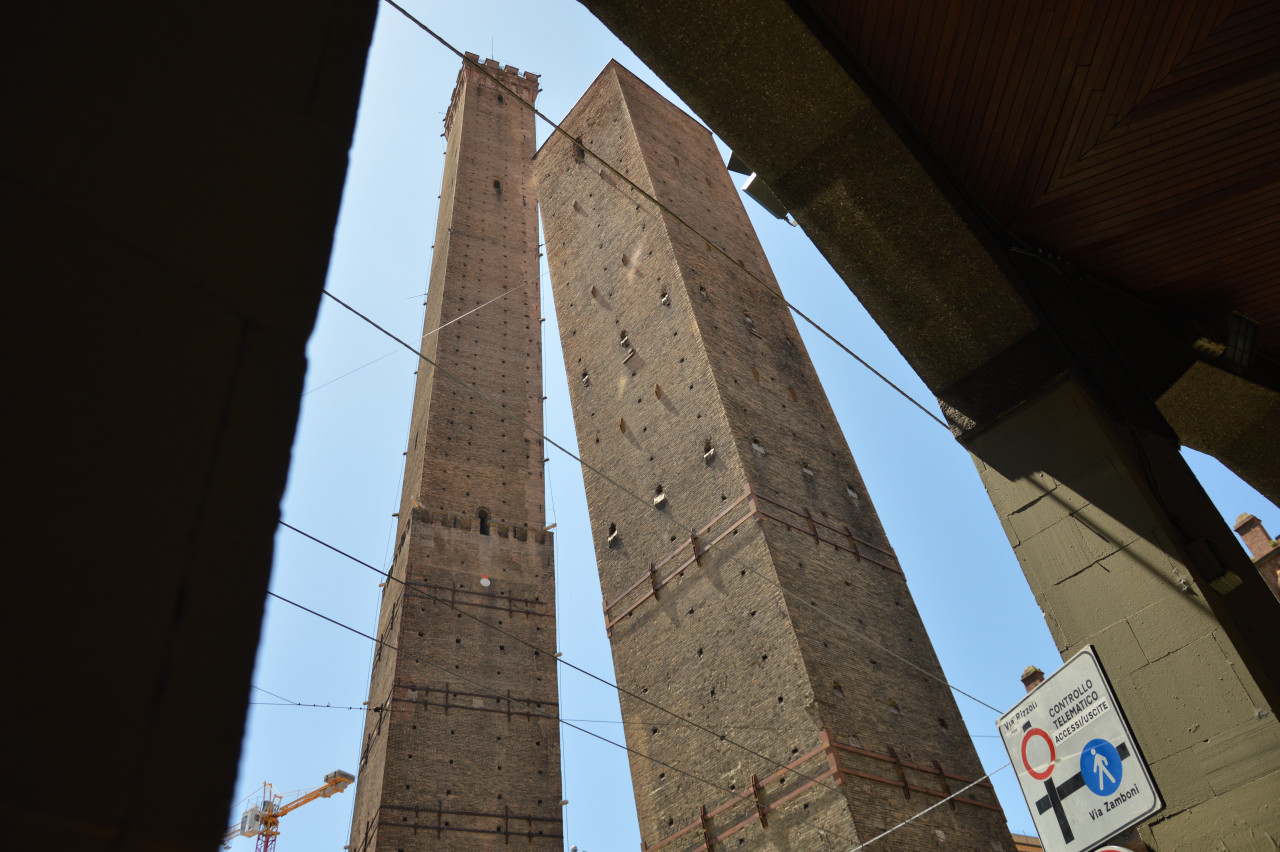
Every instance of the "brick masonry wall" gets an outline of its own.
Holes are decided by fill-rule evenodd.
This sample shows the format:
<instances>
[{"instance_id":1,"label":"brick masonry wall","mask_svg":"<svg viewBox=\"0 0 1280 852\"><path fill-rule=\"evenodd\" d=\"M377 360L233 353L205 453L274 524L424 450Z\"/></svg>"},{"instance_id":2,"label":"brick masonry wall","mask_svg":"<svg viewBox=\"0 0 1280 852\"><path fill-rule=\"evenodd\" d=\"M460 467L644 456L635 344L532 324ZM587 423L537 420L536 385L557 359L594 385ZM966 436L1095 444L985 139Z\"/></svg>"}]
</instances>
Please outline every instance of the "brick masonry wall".
<instances>
[{"instance_id":1,"label":"brick masonry wall","mask_svg":"<svg viewBox=\"0 0 1280 852\"><path fill-rule=\"evenodd\" d=\"M447 154L424 325L423 354L498 401L515 416L541 430L541 358L536 199L532 179L534 115L473 66L462 74L446 118ZM475 516L484 508L496 522L543 526L543 472L541 446L511 418L504 418L476 396L423 361L419 367L406 469L400 517L407 518L413 496L426 508ZM507 73L495 65L488 69L530 102L536 97L538 78ZM428 333L514 288L520 288L433 335Z\"/></svg>"},{"instance_id":2,"label":"brick masonry wall","mask_svg":"<svg viewBox=\"0 0 1280 852\"><path fill-rule=\"evenodd\" d=\"M1234 528L1242 540L1256 568L1274 595L1280 600L1280 549L1261 523L1256 517L1246 513L1237 518Z\"/></svg>"},{"instance_id":3,"label":"brick masonry wall","mask_svg":"<svg viewBox=\"0 0 1280 852\"><path fill-rule=\"evenodd\" d=\"M537 850L562 847L557 709L552 535L544 531L542 446L516 420L541 428L541 367L536 204L532 183L533 115L479 69L465 65L446 118L447 154L422 345L423 354L478 390L467 389L422 363L415 394L392 579L385 587L375 654L350 845L355 851L493 850L517 843ZM528 101L537 97L537 77L486 60L487 69ZM514 288L512 293L434 334L426 333ZM513 416L505 417L478 397L477 390L498 400Z\"/></svg>"},{"instance_id":4,"label":"brick masonry wall","mask_svg":"<svg viewBox=\"0 0 1280 852\"><path fill-rule=\"evenodd\" d=\"M1280 600L1280 549L1272 549L1272 551L1257 559L1254 564L1273 594Z\"/></svg>"},{"instance_id":5,"label":"brick masonry wall","mask_svg":"<svg viewBox=\"0 0 1280 852\"><path fill-rule=\"evenodd\" d=\"M739 748L623 696L623 716L654 722L627 726L629 746L699 776L693 780L633 754L631 766L644 840L652 848L703 849L700 808L713 812L707 829L731 849L847 849L937 801L944 786L934 760L953 790L983 773L941 671L895 558L788 311L740 202L708 132L613 62L572 110L565 123L599 159L554 136L538 154L536 172L553 287L582 458L632 490L630 495L587 472L588 499L617 671L622 686L748 747ZM989 788L976 788L954 809L942 807L888 838L878 849L1013 849L1012 841ZM769 782L760 799L771 804L838 762L842 775L824 779L769 813L767 829L752 819L753 799L717 807L816 748L820 753ZM618 179L609 163L730 254L725 258ZM701 560L691 561L690 529L698 529ZM665 585L650 595L649 564ZM841 747L822 752L824 734ZM749 489L759 500L739 500Z\"/></svg>"}]
</instances>

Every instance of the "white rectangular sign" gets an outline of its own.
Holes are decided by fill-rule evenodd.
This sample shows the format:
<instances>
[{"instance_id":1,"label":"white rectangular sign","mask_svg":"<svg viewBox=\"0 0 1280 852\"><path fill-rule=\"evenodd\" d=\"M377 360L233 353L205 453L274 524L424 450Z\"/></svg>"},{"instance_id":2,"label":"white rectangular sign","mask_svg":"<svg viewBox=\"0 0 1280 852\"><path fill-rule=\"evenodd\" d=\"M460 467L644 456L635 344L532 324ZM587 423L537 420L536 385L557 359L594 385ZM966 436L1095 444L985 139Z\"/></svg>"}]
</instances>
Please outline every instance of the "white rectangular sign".
<instances>
[{"instance_id":1,"label":"white rectangular sign","mask_svg":"<svg viewBox=\"0 0 1280 852\"><path fill-rule=\"evenodd\" d=\"M1090 852L1115 835L1157 814L1164 806L1098 660L1093 646L1086 646L996 722L1046 852Z\"/></svg>"}]
</instances>

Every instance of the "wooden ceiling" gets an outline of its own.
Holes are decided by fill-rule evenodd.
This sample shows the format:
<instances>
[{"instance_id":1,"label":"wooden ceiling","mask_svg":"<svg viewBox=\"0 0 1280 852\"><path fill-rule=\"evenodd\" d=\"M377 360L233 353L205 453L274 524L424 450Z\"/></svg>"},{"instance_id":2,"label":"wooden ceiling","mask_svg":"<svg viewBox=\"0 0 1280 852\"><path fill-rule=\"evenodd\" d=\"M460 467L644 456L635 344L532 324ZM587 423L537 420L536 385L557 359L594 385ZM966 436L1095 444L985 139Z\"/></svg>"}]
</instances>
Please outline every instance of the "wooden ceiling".
<instances>
[{"instance_id":1,"label":"wooden ceiling","mask_svg":"<svg viewBox=\"0 0 1280 852\"><path fill-rule=\"evenodd\" d=\"M1280 357L1280 2L1266 0L802 0L882 90L977 203L1013 232L1072 261L1093 274L1207 327L1220 328L1233 310L1261 323L1260 349Z\"/></svg>"}]
</instances>

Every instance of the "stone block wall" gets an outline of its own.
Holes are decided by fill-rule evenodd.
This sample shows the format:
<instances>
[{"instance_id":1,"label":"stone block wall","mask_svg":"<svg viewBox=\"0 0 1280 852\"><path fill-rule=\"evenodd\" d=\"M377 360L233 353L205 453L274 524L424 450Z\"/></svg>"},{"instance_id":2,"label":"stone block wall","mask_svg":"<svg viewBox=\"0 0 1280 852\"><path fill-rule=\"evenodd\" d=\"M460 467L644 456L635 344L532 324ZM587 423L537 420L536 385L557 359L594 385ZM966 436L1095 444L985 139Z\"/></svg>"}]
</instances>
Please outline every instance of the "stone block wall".
<instances>
[{"instance_id":1,"label":"stone block wall","mask_svg":"<svg viewBox=\"0 0 1280 852\"><path fill-rule=\"evenodd\" d=\"M1147 442L1148 465L1159 466L1162 477L1136 474L1121 434L1078 383L1068 381L1027 402L969 443L978 470L1064 659L1092 644L1104 666L1167 807L1141 829L1144 842L1162 852L1211 848L1249 850L1274 845L1280 833L1280 726L1241 656L1239 645L1213 611L1227 595L1267 595L1171 443ZM1219 589L1198 582L1188 568L1189 548L1213 554L1225 572ZM1167 491L1157 494L1151 488L1163 477ZM1175 491L1166 484L1180 477L1183 485Z\"/></svg>"}]
</instances>

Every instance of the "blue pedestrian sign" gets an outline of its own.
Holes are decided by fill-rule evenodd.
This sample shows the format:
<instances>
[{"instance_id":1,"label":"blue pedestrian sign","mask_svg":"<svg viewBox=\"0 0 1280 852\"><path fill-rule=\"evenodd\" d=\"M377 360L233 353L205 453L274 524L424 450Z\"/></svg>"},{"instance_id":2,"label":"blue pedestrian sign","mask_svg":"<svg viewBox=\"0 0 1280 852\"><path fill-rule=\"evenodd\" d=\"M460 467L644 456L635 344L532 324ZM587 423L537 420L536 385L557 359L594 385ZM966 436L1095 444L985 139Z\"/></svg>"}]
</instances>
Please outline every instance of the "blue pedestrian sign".
<instances>
[{"instance_id":1,"label":"blue pedestrian sign","mask_svg":"<svg viewBox=\"0 0 1280 852\"><path fill-rule=\"evenodd\" d=\"M1119 788L1123 774L1123 765L1117 748L1105 739L1098 738L1088 742L1081 753L1080 770L1085 785L1090 791L1099 796L1110 796Z\"/></svg>"},{"instance_id":2,"label":"blue pedestrian sign","mask_svg":"<svg viewBox=\"0 0 1280 852\"><path fill-rule=\"evenodd\" d=\"M1045 852L1094 852L1117 834L1147 820L1163 809L1162 801L1092 645L1085 647L1030 693L998 721L998 731L1009 754Z\"/></svg>"}]
</instances>

